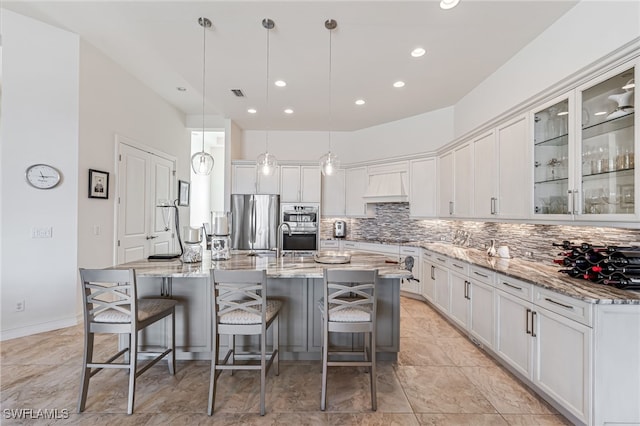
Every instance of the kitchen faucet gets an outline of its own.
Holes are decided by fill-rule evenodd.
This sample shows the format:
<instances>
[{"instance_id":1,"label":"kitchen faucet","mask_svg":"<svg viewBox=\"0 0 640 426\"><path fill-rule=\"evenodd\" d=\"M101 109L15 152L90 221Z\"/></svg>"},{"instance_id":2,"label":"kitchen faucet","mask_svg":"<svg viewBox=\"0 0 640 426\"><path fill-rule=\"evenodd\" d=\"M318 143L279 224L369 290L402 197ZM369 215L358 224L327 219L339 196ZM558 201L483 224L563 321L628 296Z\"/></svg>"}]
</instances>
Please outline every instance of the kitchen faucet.
<instances>
[{"instance_id":1,"label":"kitchen faucet","mask_svg":"<svg viewBox=\"0 0 640 426\"><path fill-rule=\"evenodd\" d=\"M283 234L283 228L286 227L288 231L288 235L291 236L291 228L289 224L283 222L278 226L277 231L277 239L278 237L276 252L276 257L278 258L282 257Z\"/></svg>"}]
</instances>

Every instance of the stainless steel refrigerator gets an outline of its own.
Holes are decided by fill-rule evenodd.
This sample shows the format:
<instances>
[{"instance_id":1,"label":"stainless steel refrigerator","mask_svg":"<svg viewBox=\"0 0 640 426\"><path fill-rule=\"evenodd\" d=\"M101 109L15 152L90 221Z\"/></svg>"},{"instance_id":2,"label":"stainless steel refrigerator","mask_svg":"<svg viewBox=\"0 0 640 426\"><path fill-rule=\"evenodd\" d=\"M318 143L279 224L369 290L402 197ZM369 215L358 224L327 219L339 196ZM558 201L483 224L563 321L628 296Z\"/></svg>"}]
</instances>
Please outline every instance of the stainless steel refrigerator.
<instances>
[{"instance_id":1,"label":"stainless steel refrigerator","mask_svg":"<svg viewBox=\"0 0 640 426\"><path fill-rule=\"evenodd\" d=\"M231 199L232 230L231 232L232 248L239 250L269 250L277 247L277 229L280 218L280 200L279 195L270 195L232 194Z\"/></svg>"}]
</instances>

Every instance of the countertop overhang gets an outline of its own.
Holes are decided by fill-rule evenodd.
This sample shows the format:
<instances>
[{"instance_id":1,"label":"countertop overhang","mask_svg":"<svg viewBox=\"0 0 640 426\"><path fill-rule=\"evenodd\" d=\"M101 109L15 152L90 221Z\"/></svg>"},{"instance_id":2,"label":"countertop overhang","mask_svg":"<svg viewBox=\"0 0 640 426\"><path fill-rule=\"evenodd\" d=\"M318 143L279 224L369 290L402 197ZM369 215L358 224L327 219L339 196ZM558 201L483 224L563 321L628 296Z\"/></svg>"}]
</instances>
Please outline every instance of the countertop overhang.
<instances>
[{"instance_id":1,"label":"countertop overhang","mask_svg":"<svg viewBox=\"0 0 640 426\"><path fill-rule=\"evenodd\" d=\"M205 251L202 261L197 263L184 263L178 259L167 261L151 261L146 259L118 265L114 268L135 268L137 277L196 277L208 277L211 269L233 270L235 269L266 270L268 278L323 278L323 269L378 269L379 276L384 279L406 279L412 277L412 273L396 264L387 263L387 256L357 251L347 251L351 256L351 263L341 264L320 264L315 262L312 257L283 257L279 258L271 257L248 256L245 251L233 251L230 259L217 261L211 260L210 253Z\"/></svg>"}]
</instances>

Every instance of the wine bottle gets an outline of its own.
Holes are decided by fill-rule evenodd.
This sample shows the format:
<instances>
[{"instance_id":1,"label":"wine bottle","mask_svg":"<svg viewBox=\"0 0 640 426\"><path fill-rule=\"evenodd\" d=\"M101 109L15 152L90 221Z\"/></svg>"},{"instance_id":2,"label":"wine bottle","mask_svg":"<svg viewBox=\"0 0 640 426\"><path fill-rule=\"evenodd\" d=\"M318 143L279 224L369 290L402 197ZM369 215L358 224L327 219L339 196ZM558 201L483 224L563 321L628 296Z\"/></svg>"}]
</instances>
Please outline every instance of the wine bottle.
<instances>
[{"instance_id":1,"label":"wine bottle","mask_svg":"<svg viewBox=\"0 0 640 426\"><path fill-rule=\"evenodd\" d=\"M569 269L562 269L558 270L558 272L567 274L572 277L581 277L584 275L584 271L580 271L580 270L576 268L573 268Z\"/></svg>"}]
</instances>

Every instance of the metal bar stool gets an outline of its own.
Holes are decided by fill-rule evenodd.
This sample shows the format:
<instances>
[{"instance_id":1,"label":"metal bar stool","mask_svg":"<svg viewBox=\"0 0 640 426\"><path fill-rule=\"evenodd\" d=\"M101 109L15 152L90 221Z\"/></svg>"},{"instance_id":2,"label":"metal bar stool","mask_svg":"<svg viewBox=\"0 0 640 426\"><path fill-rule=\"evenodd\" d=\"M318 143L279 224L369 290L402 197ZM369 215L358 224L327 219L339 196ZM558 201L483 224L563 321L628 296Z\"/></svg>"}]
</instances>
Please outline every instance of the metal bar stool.
<instances>
[{"instance_id":1,"label":"metal bar stool","mask_svg":"<svg viewBox=\"0 0 640 426\"><path fill-rule=\"evenodd\" d=\"M215 341L211 364L208 406L208 414L213 415L217 379L223 370L246 370L260 370L260 414L265 415L266 375L273 363L275 367L275 374L279 375L279 311L282 305L282 301L267 298L267 282L266 271L244 270L211 270L211 278L214 286L213 307L213 334ZM260 352L236 353L235 342L235 335L260 335ZM228 334L230 347L222 362L219 358L220 334ZM266 333L273 324L273 348L270 354L266 354ZM235 364L236 359L258 360L259 364Z\"/></svg>"},{"instance_id":2,"label":"metal bar stool","mask_svg":"<svg viewBox=\"0 0 640 426\"><path fill-rule=\"evenodd\" d=\"M84 326L84 351L81 384L78 406L78 413L83 412L85 408L90 378L104 368L114 368L127 369L129 373L128 406L127 413L133 414L136 378L167 355L169 373L173 376L175 369L175 300L167 299L137 299L136 270L94 269L79 269L83 288ZM169 340L167 347L162 353L138 350L138 331L166 317L170 317L168 334ZM104 362L98 363L93 361L94 333L129 334L129 347L121 350ZM155 356L143 368L137 369L138 354L150 354ZM129 362L115 363L116 359L129 351Z\"/></svg>"},{"instance_id":3,"label":"metal bar stool","mask_svg":"<svg viewBox=\"0 0 640 426\"><path fill-rule=\"evenodd\" d=\"M323 272L324 278L324 298L318 303L321 314L323 331L322 338L322 381L321 410L325 411L327 400L327 373L328 367L337 366L361 366L368 367L370 378L372 411L377 411L376 380L376 308L377 302L376 289L378 285L378 270L368 270L330 269L325 268ZM350 361L346 360L330 360L330 355L361 355L355 352L329 351L329 333L364 333L364 341L363 360Z\"/></svg>"}]
</instances>

